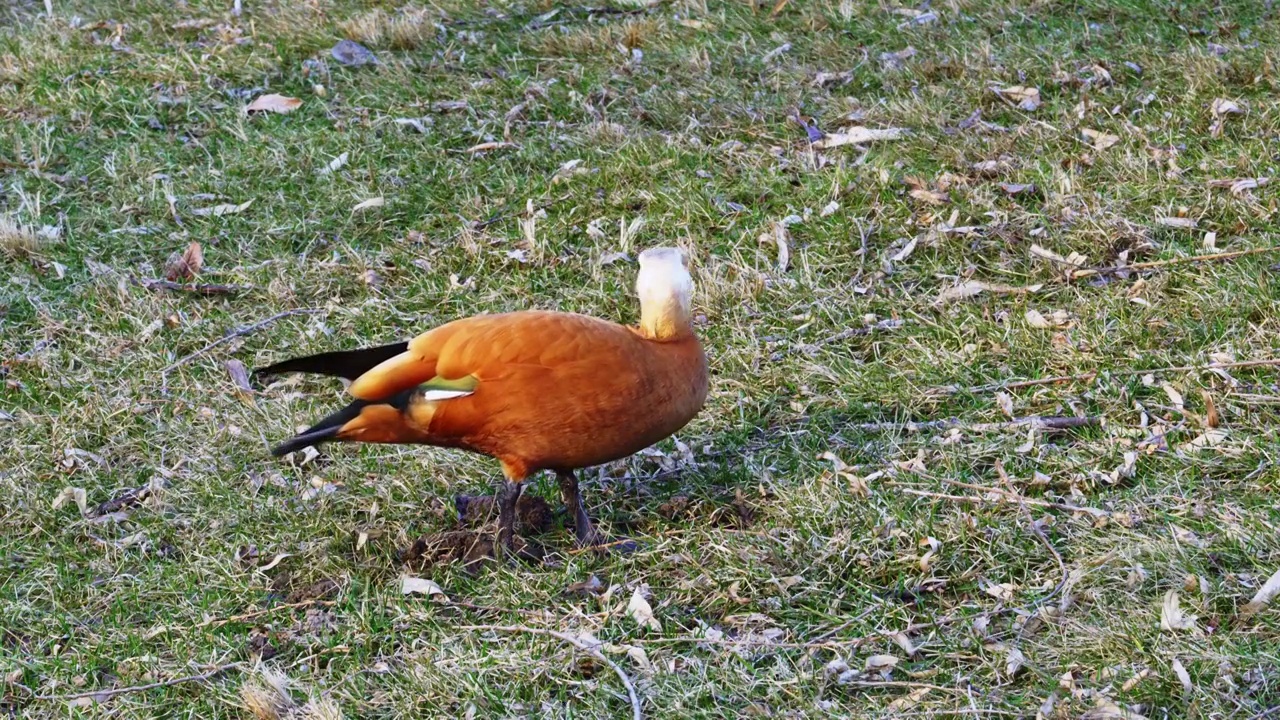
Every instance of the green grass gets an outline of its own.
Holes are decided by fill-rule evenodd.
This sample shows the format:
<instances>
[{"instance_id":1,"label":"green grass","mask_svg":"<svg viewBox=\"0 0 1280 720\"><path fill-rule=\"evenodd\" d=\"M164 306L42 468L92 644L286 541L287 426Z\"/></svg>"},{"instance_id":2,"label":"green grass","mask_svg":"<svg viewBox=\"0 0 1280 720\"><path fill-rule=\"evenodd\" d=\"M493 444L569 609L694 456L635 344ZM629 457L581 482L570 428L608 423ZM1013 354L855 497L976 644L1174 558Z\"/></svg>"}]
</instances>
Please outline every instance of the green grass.
<instances>
[{"instance_id":1,"label":"green grass","mask_svg":"<svg viewBox=\"0 0 1280 720\"><path fill-rule=\"evenodd\" d=\"M1270 367L1139 375L1127 371L1277 357L1280 297L1270 253L1069 282L1032 245L1100 267L1210 253L1270 247L1277 237L1275 184L1234 194L1212 180L1276 177L1280 24L1263 3L935 2L936 21L916 25L893 4L794 1L781 7L701 0L600 7L537 2L445 3L406 9L393 2L247 2L237 18L224 1L56 0L0 8L0 660L0 712L19 717L622 717L630 709L609 667L549 636L469 628L499 625L594 635L635 682L647 717L1032 716L1052 696L1048 717L1251 717L1280 705L1277 610L1241 618L1239 609L1280 565L1276 455L1280 376ZM634 255L645 246L674 242L691 253L714 385L705 412L658 451L585 474L584 496L603 530L643 543L633 555L576 553L561 522L540 540L552 553L542 565L410 568L438 583L451 602L400 595L398 551L454 525L453 496L488 492L499 471L488 458L422 448L331 446L305 465L271 460L266 449L341 401L335 382L291 379L238 398L224 361L256 366L300 353L393 341L465 314L542 306L634 322ZM1097 380L1010 389L1015 416L1096 415L1101 425L1057 434L973 427L1006 419L998 395L972 386L1098 371ZM249 286L238 295L205 297L140 287L193 240L204 247L203 282ZM832 133L848 125L905 128L900 140L814 152L795 114ZM53 501L67 488L82 488L88 509L144 485L151 497L104 519ZM37 698L161 682L241 663L205 679L75 703ZM939 293L966 280L1041 289L937 304ZM244 117L239 108L264 91L302 98L294 114ZM1108 518L1009 502L956 481L1109 512ZM343 36L367 42L379 65L343 68L327 52ZM1161 601L1174 589L1197 630L1161 630ZM1038 86L1044 104L1032 113L1011 107L991 87ZM960 430L870 431L864 424L959 418ZM885 653L898 659L889 682L839 672ZM192 358L182 360L232 331L291 309L306 309ZM640 587L662 628L640 629L625 608ZM771 224L790 216L788 269L779 271ZM1221 444L1197 451L1211 401L1221 420ZM1219 97L1243 106L1214 137L1210 105ZM292 707L262 689L273 672L289 678ZM937 207L911 197L910 178L949 196ZM1030 327L1026 311L1065 312L1063 327ZM1084 128L1120 137L1103 151L1081 140ZM202 217L194 209L251 202L241 213ZM595 574L604 595L564 594ZM539 209L531 243L521 229L528 203ZM479 155L468 148L505 139L515 145ZM1010 196L998 183L1035 184L1035 191ZM889 319L901 326L830 338ZM555 499L554 481L539 477L533 492ZM1165 226L1165 217L1195 218L1195 229ZM915 49L894 69L881 54ZM1138 451L1132 475L1111 475ZM818 72L849 74L820 87ZM998 160L998 178L973 169ZM838 475L825 452L852 466ZM420 118L425 134L395 123Z\"/></svg>"}]
</instances>

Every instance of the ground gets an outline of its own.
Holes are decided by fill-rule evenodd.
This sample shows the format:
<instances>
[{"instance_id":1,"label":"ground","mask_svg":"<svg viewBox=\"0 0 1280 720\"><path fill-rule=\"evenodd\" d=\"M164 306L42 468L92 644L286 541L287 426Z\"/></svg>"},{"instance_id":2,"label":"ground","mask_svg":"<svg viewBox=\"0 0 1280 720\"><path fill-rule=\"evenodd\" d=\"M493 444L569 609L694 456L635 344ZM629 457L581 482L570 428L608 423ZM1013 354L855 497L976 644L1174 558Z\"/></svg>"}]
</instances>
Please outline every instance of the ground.
<instances>
[{"instance_id":1,"label":"ground","mask_svg":"<svg viewBox=\"0 0 1280 720\"><path fill-rule=\"evenodd\" d=\"M1280 565L1275 428L1280 402L1275 234L1280 25L1268 3L947 1L918 6L854 2L673 0L648 4L289 1L19 0L0 9L0 637L0 711L19 717L623 717L633 712L621 672L646 717L1265 717L1280 705L1278 610L1250 601ZM655 450L584 475L584 495L603 532L639 541L636 552L576 553L550 477L538 477L530 492L552 502L541 562L465 564L485 553L432 546L460 536L454 497L487 494L499 471L487 458L431 448L338 446L280 461L266 450L343 401L340 383L317 378L248 383L236 372L297 354L391 342L461 315L536 306L635 321L635 255L651 244L677 244L691 255L698 326L714 375L702 415ZM369 48L377 62L348 66L329 52L344 37ZM244 111L267 93L281 94L280 113Z\"/></svg>"}]
</instances>

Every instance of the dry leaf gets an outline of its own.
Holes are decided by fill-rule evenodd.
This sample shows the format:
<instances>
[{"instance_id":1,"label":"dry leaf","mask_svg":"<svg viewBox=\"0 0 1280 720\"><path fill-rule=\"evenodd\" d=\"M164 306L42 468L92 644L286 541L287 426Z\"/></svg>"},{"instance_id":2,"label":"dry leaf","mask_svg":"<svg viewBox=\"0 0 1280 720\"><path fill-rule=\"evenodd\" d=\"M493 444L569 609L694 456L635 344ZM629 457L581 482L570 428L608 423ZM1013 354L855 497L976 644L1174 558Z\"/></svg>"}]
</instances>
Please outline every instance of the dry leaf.
<instances>
[{"instance_id":1,"label":"dry leaf","mask_svg":"<svg viewBox=\"0 0 1280 720\"><path fill-rule=\"evenodd\" d=\"M322 176L330 174L337 171L347 164L349 157L349 152L343 152L324 167L319 170L318 174Z\"/></svg>"},{"instance_id":2,"label":"dry leaf","mask_svg":"<svg viewBox=\"0 0 1280 720\"><path fill-rule=\"evenodd\" d=\"M653 615L652 609L650 605L641 593L639 588L636 588L627 606L627 611L641 627L647 627L655 631L661 631L661 626L659 622Z\"/></svg>"},{"instance_id":3,"label":"dry leaf","mask_svg":"<svg viewBox=\"0 0 1280 720\"><path fill-rule=\"evenodd\" d=\"M919 238L915 237L910 240L902 249L890 257L891 261L896 263L904 261L910 256L917 246Z\"/></svg>"},{"instance_id":4,"label":"dry leaf","mask_svg":"<svg viewBox=\"0 0 1280 720\"><path fill-rule=\"evenodd\" d=\"M1219 429L1210 429L1199 435L1186 443L1182 447L1189 450L1202 450L1221 446L1228 438L1227 432Z\"/></svg>"},{"instance_id":5,"label":"dry leaf","mask_svg":"<svg viewBox=\"0 0 1280 720\"><path fill-rule=\"evenodd\" d=\"M1242 608L1241 614L1247 617L1257 613L1264 609L1272 600L1280 594L1280 570L1277 570L1258 591L1249 603Z\"/></svg>"},{"instance_id":6,"label":"dry leaf","mask_svg":"<svg viewBox=\"0 0 1280 720\"><path fill-rule=\"evenodd\" d=\"M909 192L910 197L926 204L935 205L941 205L947 203L950 199L948 193L933 190L925 188L917 188Z\"/></svg>"},{"instance_id":7,"label":"dry leaf","mask_svg":"<svg viewBox=\"0 0 1280 720\"><path fill-rule=\"evenodd\" d=\"M245 365L240 360L232 359L225 362L224 365L228 372L236 389L236 393L241 399L251 401L253 397L253 391Z\"/></svg>"},{"instance_id":8,"label":"dry leaf","mask_svg":"<svg viewBox=\"0 0 1280 720\"><path fill-rule=\"evenodd\" d=\"M171 256L166 265L165 276L167 280L177 282L190 280L200 273L203 263L203 257L202 248L199 242L191 242L183 253Z\"/></svg>"},{"instance_id":9,"label":"dry leaf","mask_svg":"<svg viewBox=\"0 0 1280 720\"><path fill-rule=\"evenodd\" d=\"M1170 384L1166 382L1161 385L1163 390L1173 405L1180 411L1184 411L1184 399L1181 393Z\"/></svg>"},{"instance_id":10,"label":"dry leaf","mask_svg":"<svg viewBox=\"0 0 1280 720\"><path fill-rule=\"evenodd\" d=\"M1220 137L1224 128L1227 117L1234 114L1242 114L1243 110L1239 104L1233 101L1221 98L1213 100L1210 108L1213 119L1210 129L1210 135L1215 138Z\"/></svg>"},{"instance_id":11,"label":"dry leaf","mask_svg":"<svg viewBox=\"0 0 1280 720\"><path fill-rule=\"evenodd\" d=\"M989 292L999 294L1019 294L1034 293L1040 290L1043 286L1039 284L1022 287L988 283L980 281L971 280L941 291L934 304L942 304L958 300L974 297L984 292Z\"/></svg>"},{"instance_id":12,"label":"dry leaf","mask_svg":"<svg viewBox=\"0 0 1280 720\"><path fill-rule=\"evenodd\" d=\"M1166 593L1162 604L1161 621L1161 629L1168 631L1195 629L1196 617L1185 615L1180 606L1177 590L1171 590Z\"/></svg>"},{"instance_id":13,"label":"dry leaf","mask_svg":"<svg viewBox=\"0 0 1280 720\"><path fill-rule=\"evenodd\" d=\"M191 211L193 215L219 217L224 215L235 214L242 212L248 208L254 202L252 199L238 205L232 204L221 204L204 208L198 208Z\"/></svg>"},{"instance_id":14,"label":"dry leaf","mask_svg":"<svg viewBox=\"0 0 1280 720\"><path fill-rule=\"evenodd\" d=\"M1016 647L1010 647L1007 653L1005 663L1005 673L1008 678L1014 678L1020 669L1026 665L1027 660L1024 654Z\"/></svg>"},{"instance_id":15,"label":"dry leaf","mask_svg":"<svg viewBox=\"0 0 1280 720\"><path fill-rule=\"evenodd\" d=\"M900 713L904 713L913 709L932 689L928 687L922 687L911 691L909 694L899 697L888 704L886 708L889 712L895 714Z\"/></svg>"},{"instance_id":16,"label":"dry leaf","mask_svg":"<svg viewBox=\"0 0 1280 720\"><path fill-rule=\"evenodd\" d=\"M881 674L886 680L900 660L896 656L885 654L878 654L870 656L866 659L864 667L865 672L875 672Z\"/></svg>"},{"instance_id":17,"label":"dry leaf","mask_svg":"<svg viewBox=\"0 0 1280 720\"><path fill-rule=\"evenodd\" d=\"M773 222L772 236L777 248L777 258L776 265L779 273L785 273L789 269L790 253L789 247L790 233L785 224L781 222Z\"/></svg>"},{"instance_id":18,"label":"dry leaf","mask_svg":"<svg viewBox=\"0 0 1280 720\"><path fill-rule=\"evenodd\" d=\"M996 394L996 400L998 405L1004 414L1010 418L1014 418L1014 406L1012 398L1008 393L1001 391Z\"/></svg>"},{"instance_id":19,"label":"dry leaf","mask_svg":"<svg viewBox=\"0 0 1280 720\"><path fill-rule=\"evenodd\" d=\"M1034 184L1000 183L999 186L1004 192L1010 195L1016 195L1024 193L1035 193L1036 187Z\"/></svg>"},{"instance_id":20,"label":"dry leaf","mask_svg":"<svg viewBox=\"0 0 1280 720\"><path fill-rule=\"evenodd\" d=\"M437 583L429 579L422 578L406 575L401 576L401 591L402 595L421 594L431 597L435 596L446 597L445 593Z\"/></svg>"},{"instance_id":21,"label":"dry leaf","mask_svg":"<svg viewBox=\"0 0 1280 720\"><path fill-rule=\"evenodd\" d=\"M1088 128L1080 130L1083 136L1096 150L1104 150L1113 146L1119 142L1121 138L1119 136Z\"/></svg>"},{"instance_id":22,"label":"dry leaf","mask_svg":"<svg viewBox=\"0 0 1280 720\"><path fill-rule=\"evenodd\" d=\"M1194 691L1194 687L1189 674L1179 659L1175 657L1172 661L1172 669L1178 678L1184 689L1188 694Z\"/></svg>"},{"instance_id":23,"label":"dry leaf","mask_svg":"<svg viewBox=\"0 0 1280 720\"><path fill-rule=\"evenodd\" d=\"M518 147L515 143L507 142L484 142L468 148L466 152L474 154L495 150Z\"/></svg>"},{"instance_id":24,"label":"dry leaf","mask_svg":"<svg viewBox=\"0 0 1280 720\"><path fill-rule=\"evenodd\" d=\"M380 196L365 200L359 203L352 208L353 213L362 211L368 209L379 207L383 207L385 204L385 199Z\"/></svg>"},{"instance_id":25,"label":"dry leaf","mask_svg":"<svg viewBox=\"0 0 1280 720\"><path fill-rule=\"evenodd\" d=\"M293 556L289 553L279 553L273 557L273 559L264 566L257 568L258 571L264 573L274 568L287 558Z\"/></svg>"},{"instance_id":26,"label":"dry leaf","mask_svg":"<svg viewBox=\"0 0 1280 720\"><path fill-rule=\"evenodd\" d=\"M1088 258L1073 251L1069 257L1064 257L1053 251L1033 243L1029 251L1031 255L1056 263L1073 267L1082 267L1088 264Z\"/></svg>"},{"instance_id":27,"label":"dry leaf","mask_svg":"<svg viewBox=\"0 0 1280 720\"><path fill-rule=\"evenodd\" d=\"M819 149L828 149L848 145L864 144L869 142L895 140L900 139L905 131L903 128L870 129L862 126L855 126L846 129L842 132L828 134L824 137L812 143L812 147Z\"/></svg>"},{"instance_id":28,"label":"dry leaf","mask_svg":"<svg viewBox=\"0 0 1280 720\"><path fill-rule=\"evenodd\" d=\"M301 99L274 94L261 95L243 109L246 114L257 112L268 112L284 114L291 113L300 107L302 103Z\"/></svg>"},{"instance_id":29,"label":"dry leaf","mask_svg":"<svg viewBox=\"0 0 1280 720\"><path fill-rule=\"evenodd\" d=\"M1041 105L1041 101L1039 89L1035 87L1014 86L1003 88L992 88L994 92L1015 104L1018 108L1028 112L1035 111Z\"/></svg>"},{"instance_id":30,"label":"dry leaf","mask_svg":"<svg viewBox=\"0 0 1280 720\"><path fill-rule=\"evenodd\" d=\"M197 30L206 28L217 24L217 20L209 18L196 18L176 22L171 25L172 30Z\"/></svg>"},{"instance_id":31,"label":"dry leaf","mask_svg":"<svg viewBox=\"0 0 1280 720\"><path fill-rule=\"evenodd\" d=\"M1013 600L1018 587L1010 583L1003 583L999 584L991 583L985 583L983 590L989 595L997 599L1005 602L1009 602Z\"/></svg>"},{"instance_id":32,"label":"dry leaf","mask_svg":"<svg viewBox=\"0 0 1280 720\"><path fill-rule=\"evenodd\" d=\"M52 509L57 510L63 506L67 501L74 501L82 515L87 514L87 496L86 492L83 488L73 487L66 487L56 496L52 503Z\"/></svg>"},{"instance_id":33,"label":"dry leaf","mask_svg":"<svg viewBox=\"0 0 1280 720\"><path fill-rule=\"evenodd\" d=\"M1048 329L1054 327L1038 310L1030 309L1025 312L1025 320L1030 327L1040 329Z\"/></svg>"},{"instance_id":34,"label":"dry leaf","mask_svg":"<svg viewBox=\"0 0 1280 720\"><path fill-rule=\"evenodd\" d=\"M1154 221L1160 225L1166 227L1185 229L1192 229L1196 227L1197 223L1196 219L1183 217L1159 217Z\"/></svg>"}]
</instances>

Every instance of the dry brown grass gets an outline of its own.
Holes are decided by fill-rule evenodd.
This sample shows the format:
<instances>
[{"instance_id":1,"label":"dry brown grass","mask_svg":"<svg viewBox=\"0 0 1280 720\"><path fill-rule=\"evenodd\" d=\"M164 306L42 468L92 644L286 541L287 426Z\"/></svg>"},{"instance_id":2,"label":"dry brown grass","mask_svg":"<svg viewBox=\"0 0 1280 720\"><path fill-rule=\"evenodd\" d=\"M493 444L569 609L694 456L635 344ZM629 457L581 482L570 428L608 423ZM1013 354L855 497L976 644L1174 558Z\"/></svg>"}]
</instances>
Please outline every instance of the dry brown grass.
<instances>
[{"instance_id":1,"label":"dry brown grass","mask_svg":"<svg viewBox=\"0 0 1280 720\"><path fill-rule=\"evenodd\" d=\"M371 47L395 50L411 50L419 48L432 39L436 32L433 22L436 14L429 10L410 6L391 12L378 8L341 21L338 26L347 37Z\"/></svg>"}]
</instances>

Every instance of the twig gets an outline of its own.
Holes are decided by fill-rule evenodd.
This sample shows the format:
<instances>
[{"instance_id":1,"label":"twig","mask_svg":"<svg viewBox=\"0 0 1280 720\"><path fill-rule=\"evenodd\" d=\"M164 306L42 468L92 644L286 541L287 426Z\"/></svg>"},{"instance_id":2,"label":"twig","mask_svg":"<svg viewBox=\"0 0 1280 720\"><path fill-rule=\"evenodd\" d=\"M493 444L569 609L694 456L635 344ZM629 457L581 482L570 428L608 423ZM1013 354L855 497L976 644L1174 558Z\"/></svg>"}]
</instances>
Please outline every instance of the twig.
<instances>
[{"instance_id":1,"label":"twig","mask_svg":"<svg viewBox=\"0 0 1280 720\"><path fill-rule=\"evenodd\" d=\"M218 666L204 673L139 685L61 695L44 695L35 693L32 689L25 686L20 686L31 694L32 699L46 701L67 701L86 698L100 698L145 691L147 690L206 680L231 669L242 666L241 662L233 662Z\"/></svg>"},{"instance_id":2,"label":"twig","mask_svg":"<svg viewBox=\"0 0 1280 720\"><path fill-rule=\"evenodd\" d=\"M1253 255L1280 252L1280 245L1239 251L1225 252L1176 258L1158 261L1143 262L1122 266L1086 268L1078 270L1072 272L1070 278L1074 280L1100 275L1111 274L1128 271L1136 271L1160 268L1176 265L1226 260Z\"/></svg>"},{"instance_id":3,"label":"twig","mask_svg":"<svg viewBox=\"0 0 1280 720\"><path fill-rule=\"evenodd\" d=\"M607 665L612 669L626 688L632 711L633 720L644 720L640 701L633 683L624 670L598 650L589 646L578 638L561 632L524 626L468 625L457 627L462 630L507 632L508 633L523 633L548 636L556 638L568 643Z\"/></svg>"},{"instance_id":4,"label":"twig","mask_svg":"<svg viewBox=\"0 0 1280 720\"><path fill-rule=\"evenodd\" d=\"M775 352L770 355L770 361L777 361L790 354L801 353L808 355L812 355L821 347L834 342L838 342L853 337L869 335L878 330L893 330L901 327L906 323L896 319L887 319L869 326L849 328L812 343L791 346Z\"/></svg>"},{"instance_id":5,"label":"twig","mask_svg":"<svg viewBox=\"0 0 1280 720\"><path fill-rule=\"evenodd\" d=\"M1016 491L1001 461L997 459L995 463L995 469L999 478L1007 489L1010 495L1017 497L1021 509L1028 526L1028 530L1053 554L1061 574L1061 579L1049 594L1039 599L1037 604L1042 605L1061 593L1068 583L1070 576L1061 555L1037 525L1030 511L1027 507L1027 498ZM1025 623L1021 628L1025 630Z\"/></svg>"},{"instance_id":6,"label":"twig","mask_svg":"<svg viewBox=\"0 0 1280 720\"><path fill-rule=\"evenodd\" d=\"M206 296L234 294L254 290L252 286L222 284L188 283L181 283L160 279L131 277L131 281L135 284L150 290L166 290L182 292L188 292Z\"/></svg>"},{"instance_id":7,"label":"twig","mask_svg":"<svg viewBox=\"0 0 1280 720\"><path fill-rule=\"evenodd\" d=\"M325 311L321 308L301 308L281 312L248 326L239 328L210 343L198 350L177 360L161 371L161 375L166 375L173 370L217 347L233 339L246 336L275 322L280 319L291 316L305 314L318 314Z\"/></svg>"},{"instance_id":8,"label":"twig","mask_svg":"<svg viewBox=\"0 0 1280 720\"><path fill-rule=\"evenodd\" d=\"M986 504L988 500L978 497L953 495L921 490L905 486L901 483L891 482L889 484L899 488L903 493L924 497L976 504ZM1076 512L1081 512L1097 516L1110 516L1108 512L1092 508L1080 507L1035 500L1030 498L1024 498L1027 503ZM996 490L1006 502L1012 500ZM990 488L982 488L986 490L993 490Z\"/></svg>"},{"instance_id":9,"label":"twig","mask_svg":"<svg viewBox=\"0 0 1280 720\"><path fill-rule=\"evenodd\" d=\"M997 488L988 487L945 478L937 478L942 482L951 485L998 494L1023 503L1044 507L1072 512L1081 512L1097 516L1110 516L1109 512L1095 508L1076 506L1068 504L1041 500L1016 493L1003 491Z\"/></svg>"},{"instance_id":10,"label":"twig","mask_svg":"<svg viewBox=\"0 0 1280 720\"><path fill-rule=\"evenodd\" d=\"M1280 713L1280 704L1269 708L1250 717L1248 720L1262 720L1275 714Z\"/></svg>"},{"instance_id":11,"label":"twig","mask_svg":"<svg viewBox=\"0 0 1280 720\"><path fill-rule=\"evenodd\" d=\"M333 606L337 601L310 600L301 602L278 605L270 608L224 618L213 618L192 626L192 630L207 627L220 627L227 624L253 619L284 610L315 606Z\"/></svg>"},{"instance_id":12,"label":"twig","mask_svg":"<svg viewBox=\"0 0 1280 720\"><path fill-rule=\"evenodd\" d=\"M1003 383L996 383L960 388L953 386L935 388L935 390L952 394L961 392L976 393L1015 389L1068 382L1092 381L1105 370L1093 370L1085 373ZM1265 367L1280 366L1280 359L1265 359L1222 363L1212 363L1203 365L1173 366L1155 368L1112 371L1108 373L1111 377L1129 377L1148 374L1158 374L1176 372L1189 372L1222 369L1239 369L1255 367Z\"/></svg>"},{"instance_id":13,"label":"twig","mask_svg":"<svg viewBox=\"0 0 1280 720\"><path fill-rule=\"evenodd\" d=\"M968 423L958 418L954 418L916 423L912 422L898 423L888 422L865 423L849 425L849 429L871 432L887 432L896 431L915 432L926 430L961 428L975 432L983 432L1020 427L1028 427L1051 430L1064 430L1098 425L1101 421L1100 417L1046 416L1031 416L1008 421L989 423Z\"/></svg>"}]
</instances>

